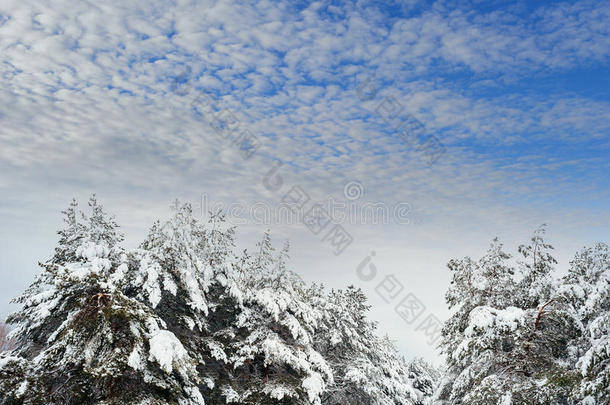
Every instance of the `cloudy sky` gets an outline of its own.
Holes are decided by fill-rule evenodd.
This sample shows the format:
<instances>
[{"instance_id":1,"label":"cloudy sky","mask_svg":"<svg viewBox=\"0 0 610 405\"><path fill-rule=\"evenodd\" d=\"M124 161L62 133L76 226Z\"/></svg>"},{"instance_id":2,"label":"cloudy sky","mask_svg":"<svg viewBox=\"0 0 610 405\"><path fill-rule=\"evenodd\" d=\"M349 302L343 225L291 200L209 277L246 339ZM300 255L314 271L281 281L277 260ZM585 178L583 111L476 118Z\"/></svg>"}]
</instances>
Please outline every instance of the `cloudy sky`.
<instances>
[{"instance_id":1,"label":"cloudy sky","mask_svg":"<svg viewBox=\"0 0 610 405\"><path fill-rule=\"evenodd\" d=\"M94 192L123 226L129 248L137 245L154 219L166 217L173 197L193 203L197 211L217 203L234 208L240 248L252 247L267 228L278 246L289 238L292 248L291 267L306 280L323 282L331 287L360 286L371 296L372 315L405 355L438 358L419 324L430 317L442 320L447 314L443 297L450 276L445 264L451 257L479 256L496 235L512 250L544 222L563 270L578 247L610 239L609 187L610 183L610 3L599 1L558 2L442 1L321 1L165 1L2 0L0 12L0 316L15 308L8 301L25 288L54 247L62 210L74 196L83 202ZM301 223L261 218L298 192L308 195L306 210L317 202L333 202L353 214L352 219L335 211L328 226L316 233ZM407 141L398 123L416 120L444 149L431 160L428 150ZM425 306L418 319L407 323L394 309L407 296ZM390 214L376 221L358 219L368 205ZM352 241L338 254L332 235L339 229ZM372 278L359 275L357 268L371 271L370 263L377 271Z\"/></svg>"}]
</instances>

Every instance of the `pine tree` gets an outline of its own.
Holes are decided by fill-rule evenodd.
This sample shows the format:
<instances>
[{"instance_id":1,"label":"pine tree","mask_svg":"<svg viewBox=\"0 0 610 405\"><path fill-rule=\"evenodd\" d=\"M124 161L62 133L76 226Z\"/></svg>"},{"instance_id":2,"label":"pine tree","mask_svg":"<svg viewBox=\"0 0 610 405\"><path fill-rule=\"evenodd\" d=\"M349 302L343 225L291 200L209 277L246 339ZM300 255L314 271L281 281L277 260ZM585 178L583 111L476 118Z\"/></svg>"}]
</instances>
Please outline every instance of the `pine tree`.
<instances>
[{"instance_id":1,"label":"pine tree","mask_svg":"<svg viewBox=\"0 0 610 405\"><path fill-rule=\"evenodd\" d=\"M433 403L433 398L439 381L441 376L440 372L422 358L415 358L408 363L408 374L411 384L418 394L418 397L414 405L429 405Z\"/></svg>"},{"instance_id":2,"label":"pine tree","mask_svg":"<svg viewBox=\"0 0 610 405\"><path fill-rule=\"evenodd\" d=\"M17 301L24 307L7 320L17 325L13 333L17 341L17 349L2 355L0 362L0 387L3 393L3 404L119 404L140 403L145 400L152 404L170 403L197 404L203 402L196 389L197 376L190 358L162 321L143 304L125 295L113 282L113 275L127 272L128 260L120 245L122 237L113 218L106 215L93 196L89 202L91 214L78 213L74 202L65 213L67 227L59 232L60 241L54 257L42 265L44 271Z\"/></svg>"},{"instance_id":3,"label":"pine tree","mask_svg":"<svg viewBox=\"0 0 610 405\"><path fill-rule=\"evenodd\" d=\"M414 404L419 395L412 386L406 362L397 352L390 339L378 337L375 332L377 326L366 318L366 314L370 308L362 291L351 286L344 290L332 290L324 297L322 288L311 287L310 295L315 298L323 315L315 336L315 347L330 364L334 375L334 382L324 394L323 403L330 405L347 404Z\"/></svg>"},{"instance_id":4,"label":"pine tree","mask_svg":"<svg viewBox=\"0 0 610 405\"><path fill-rule=\"evenodd\" d=\"M448 376L438 395L440 399L448 400L452 403L485 404L491 403L526 404L564 403L570 395L574 376L569 371L570 356L566 345L579 331L572 312L559 297L555 297L556 289L552 277L553 265L556 261L548 251L553 248L543 240L544 229L539 229L534 235L531 245L521 245L518 249L526 261L519 263L522 277L518 282L513 277L515 270L507 261L508 257L496 240L485 257L475 263L469 258L450 262L449 267L454 272L451 286L446 296L448 304L456 312L444 325L442 347L447 356Z\"/></svg>"},{"instance_id":5,"label":"pine tree","mask_svg":"<svg viewBox=\"0 0 610 405\"><path fill-rule=\"evenodd\" d=\"M512 352L510 360L513 373L512 379L515 386L511 393L514 403L525 403L533 401L537 403L565 403L570 396L577 378L573 370L573 358L569 352L568 343L580 333L578 321L571 307L558 290L558 283L554 278L554 266L557 262L550 252L554 247L544 240L545 224L534 232L530 245L521 245L518 249L525 260L519 263L522 278L517 286L515 304L525 311L525 327Z\"/></svg>"},{"instance_id":6,"label":"pine tree","mask_svg":"<svg viewBox=\"0 0 610 405\"><path fill-rule=\"evenodd\" d=\"M531 239L531 244L527 245L519 245L518 250L525 260L520 262L520 270L522 279L517 287L517 292L521 302L519 306L523 308L536 308L544 304L550 300L554 292L555 282L552 275L557 260L550 253L554 248L543 239L546 232L546 225L542 225L534 233Z\"/></svg>"},{"instance_id":7,"label":"pine tree","mask_svg":"<svg viewBox=\"0 0 610 405\"><path fill-rule=\"evenodd\" d=\"M610 404L610 252L607 244L600 243L590 248L586 248L577 253L571 265L568 275L564 279L562 290L563 295L572 305L580 322L582 334L571 342L571 350L578 359L576 365L583 379L574 395L576 399L583 400L583 404L592 404L605 405Z\"/></svg>"},{"instance_id":8,"label":"pine tree","mask_svg":"<svg viewBox=\"0 0 610 405\"><path fill-rule=\"evenodd\" d=\"M310 345L314 319L311 315L311 307L301 300L293 285L298 280L285 269L286 248L275 258L268 232L258 245L258 252L252 256L246 252L238 258L233 252L233 228L224 227L224 218L218 213L212 215L206 227L193 218L191 206L175 204L175 215L168 222L155 224L146 240L132 256L138 264L128 277L126 286L137 299L147 302L178 338L196 362L202 384L200 388L208 404L225 403L261 404L273 401L280 403L317 403L327 380L332 378L324 360Z\"/></svg>"},{"instance_id":9,"label":"pine tree","mask_svg":"<svg viewBox=\"0 0 610 405\"><path fill-rule=\"evenodd\" d=\"M499 344L505 339L504 335L512 329L509 317L508 331L504 331L505 326L497 323L498 314L503 318L505 311L511 305L510 291L514 284L513 278L514 270L507 261L511 256L504 252L502 244L495 238L487 252L478 262L469 257L459 260L452 260L447 264L452 274L452 282L446 294L446 301L454 313L445 323L442 333L442 347L447 356L447 373L450 377L445 380L445 385L440 388L440 398L458 403L469 391L474 389L479 381L495 369L492 360ZM476 325L482 318L489 323ZM488 326L493 334L483 329Z\"/></svg>"},{"instance_id":10,"label":"pine tree","mask_svg":"<svg viewBox=\"0 0 610 405\"><path fill-rule=\"evenodd\" d=\"M66 228L62 229L57 232L60 238L59 237L58 245L55 250L55 254L53 260L56 263L65 263L77 261L76 249L81 245L80 240L85 237L86 232L86 228L84 223L78 221L77 217L79 213L77 200L73 199L70 205L66 210L62 211L64 215L64 221L66 224Z\"/></svg>"},{"instance_id":11,"label":"pine tree","mask_svg":"<svg viewBox=\"0 0 610 405\"><path fill-rule=\"evenodd\" d=\"M240 403L264 404L268 403L299 404L320 403L320 397L326 386L332 379L332 372L320 354L311 346L317 315L310 304L304 300L299 279L285 267L287 247L276 258L267 232L258 246L258 252L252 257L246 251L234 265L234 271L227 283L228 293L222 308L235 308L234 312L224 312L220 328L212 332L222 340L220 357L228 367L227 375L222 386L218 387L225 400Z\"/></svg>"},{"instance_id":12,"label":"pine tree","mask_svg":"<svg viewBox=\"0 0 610 405\"><path fill-rule=\"evenodd\" d=\"M164 321L168 331L172 333L194 363L197 371L198 390L209 397L210 390L220 385L220 380L228 377L223 370L228 366L220 361L223 348L214 332L227 322L222 318L234 316L236 311L228 302L232 302L230 292L236 290L229 287L234 229L230 227L224 227L224 218L218 213L212 214L206 227L194 218L191 205L177 202L172 205L172 216L168 221L154 223L140 248L130 253L131 267L123 274L117 274L117 282L130 297L146 304L155 315Z\"/></svg>"},{"instance_id":13,"label":"pine tree","mask_svg":"<svg viewBox=\"0 0 610 405\"><path fill-rule=\"evenodd\" d=\"M59 231L59 243L52 258L43 264L43 272L17 301L23 307L8 319L14 325L15 349L0 354L0 404L175 404L184 405L232 403L265 405L338 404L424 404L431 387L430 377L419 367L408 366L388 339L376 336L374 323L365 318L368 307L363 293L353 288L324 294L318 286L306 287L299 277L287 268L288 244L277 255L266 232L254 253L234 254L234 231L219 213L212 214L206 226L193 218L191 205L175 203L170 220L155 222L139 248L127 252L121 246L123 238L113 217L108 216L94 197L90 198L88 215L79 211L75 201L64 211L66 227Z\"/></svg>"}]
</instances>

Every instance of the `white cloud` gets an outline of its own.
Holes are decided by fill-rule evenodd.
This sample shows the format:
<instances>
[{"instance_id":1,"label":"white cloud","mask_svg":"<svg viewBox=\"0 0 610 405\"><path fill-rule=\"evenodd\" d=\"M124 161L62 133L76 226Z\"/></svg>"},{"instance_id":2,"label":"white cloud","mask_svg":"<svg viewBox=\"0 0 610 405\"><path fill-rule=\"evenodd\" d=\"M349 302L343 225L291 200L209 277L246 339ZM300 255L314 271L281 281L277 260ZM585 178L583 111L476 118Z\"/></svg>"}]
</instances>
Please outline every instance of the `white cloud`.
<instances>
[{"instance_id":1,"label":"white cloud","mask_svg":"<svg viewBox=\"0 0 610 405\"><path fill-rule=\"evenodd\" d=\"M446 10L441 3L420 13L390 19L373 6L346 5L339 7L316 3L298 11L290 2L179 1L175 2L89 3L73 0L43 2L9 0L0 5L0 153L0 211L11 227L38 231L51 241L59 218L53 216L73 197L96 192L128 227L133 245L154 216L166 214L165 207L174 196L196 202L204 191L217 200L278 201L291 185L300 184L317 200L332 194L340 199L345 182L356 179L363 182L371 201L409 201L426 220L420 227L378 228L354 227L355 247L337 259L302 226L278 227L273 231L293 240L296 269L340 286L363 252L384 245L395 267L409 261L414 269L434 264L439 278L444 274L444 261L461 249L450 247L459 240L465 250L498 233L520 235L543 222L555 223L567 245L594 223L608 224L608 212L597 206L579 210L559 198L583 195L595 203L608 195L599 191L608 169L608 159L579 157L549 159L541 150L523 150L516 160L498 152L534 140L557 139L576 146L608 133L609 102L561 92L549 95L512 93L509 85L539 70L550 72L582 65L607 64L610 50L605 24L610 7L586 2L540 7L532 21L524 21L506 12L479 14ZM432 168L427 167L413 150L400 140L374 111L381 99L392 94L449 147L447 154ZM238 149L191 114L191 101L207 90L220 107L237 115L242 129L248 129L264 142L253 158L243 161ZM280 193L269 193L262 185L262 177L277 160L282 161L285 186ZM402 258L401 243L420 240L419 249L439 248L436 260ZM361 102L356 93L357 84L374 71L380 91L375 101ZM472 87L461 87L439 77L459 72L472 76ZM588 185L570 176L562 178L564 167L588 173ZM14 263L24 264L25 256L1 264L0 275L11 276ZM263 231L260 227L245 227L242 231L245 244ZM172 83L183 74L185 95L171 93ZM10 289L21 289L30 279L30 273L17 277ZM386 328L396 321L382 309L375 308ZM492 96L478 96L478 89L507 89ZM337 268L337 277L326 278L326 266ZM444 306L437 293L431 300L436 309ZM16 291L1 290L4 301ZM4 231L1 240L10 240L11 232ZM485 150L470 149L468 142Z\"/></svg>"}]
</instances>

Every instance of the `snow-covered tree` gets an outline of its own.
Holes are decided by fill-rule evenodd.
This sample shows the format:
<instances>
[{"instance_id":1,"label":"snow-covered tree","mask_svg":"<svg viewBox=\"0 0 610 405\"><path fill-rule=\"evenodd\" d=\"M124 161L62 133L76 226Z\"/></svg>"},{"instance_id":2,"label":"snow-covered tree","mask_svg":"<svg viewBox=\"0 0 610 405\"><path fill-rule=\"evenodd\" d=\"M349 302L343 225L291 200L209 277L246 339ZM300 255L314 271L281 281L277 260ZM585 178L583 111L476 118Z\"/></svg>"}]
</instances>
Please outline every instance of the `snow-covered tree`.
<instances>
[{"instance_id":1,"label":"snow-covered tree","mask_svg":"<svg viewBox=\"0 0 610 405\"><path fill-rule=\"evenodd\" d=\"M518 273L508 261L509 257L495 240L486 256L476 262L469 258L450 262L449 267L453 272L452 284L446 296L450 307L455 312L444 326L442 346L447 356L448 376L437 397L458 404L464 403L473 404L538 404L561 403L569 398L574 382L574 376L569 369L570 358L567 343L578 334L578 325L571 310L560 297L555 297L555 288L552 276L554 259L548 251L553 248L544 241L542 228L536 232L530 245L523 245L518 248L526 261L519 263L521 280L512 276Z\"/></svg>"},{"instance_id":2,"label":"snow-covered tree","mask_svg":"<svg viewBox=\"0 0 610 405\"><path fill-rule=\"evenodd\" d=\"M312 301L317 303L323 316L315 336L315 344L317 349L330 364L334 375L334 382L324 394L323 403L328 405L351 404L414 404L418 396L409 379L409 372L406 362L397 352L391 341L375 334L376 324L367 319L366 314L370 308L362 291L351 286L344 290L334 290L325 295L322 288L313 286L309 291Z\"/></svg>"},{"instance_id":3,"label":"snow-covered tree","mask_svg":"<svg viewBox=\"0 0 610 405\"><path fill-rule=\"evenodd\" d=\"M439 371L429 363L422 358L415 358L408 363L408 376L411 384L416 391L419 398L415 401L415 405L428 405L433 403L433 398L437 388L441 375Z\"/></svg>"},{"instance_id":4,"label":"snow-covered tree","mask_svg":"<svg viewBox=\"0 0 610 405\"><path fill-rule=\"evenodd\" d=\"M17 325L12 333L16 340L17 348L0 357L0 389L3 403L18 404L123 404L147 402L153 404L169 403L196 404L203 402L196 388L197 376L193 363L179 341L165 327L165 323L140 302L125 295L113 282L113 275L128 271L128 259L120 245L122 237L113 218L106 215L94 196L89 200L90 216L78 212L75 203L65 212L67 227L59 232L60 241L53 258L42 265L44 271L17 301L24 307L7 320Z\"/></svg>"},{"instance_id":5,"label":"snow-covered tree","mask_svg":"<svg viewBox=\"0 0 610 405\"><path fill-rule=\"evenodd\" d=\"M225 227L222 215L213 213L206 227L193 218L191 206L175 204L173 217L169 221L155 223L141 248L131 253L135 264L129 274L121 275L124 287L137 299L146 302L159 317L163 319L196 361L202 384L200 388L208 403L236 403L249 404L268 403L273 400L279 403L317 403L326 382L333 378L324 361L311 345L315 322L310 306L299 298L299 294L292 286L298 280L285 269L286 248L278 256L274 256L269 235L265 234L254 256L245 252L238 257L234 253L233 228Z\"/></svg>"},{"instance_id":6,"label":"snow-covered tree","mask_svg":"<svg viewBox=\"0 0 610 405\"><path fill-rule=\"evenodd\" d=\"M518 303L521 308L536 308L551 300L556 288L556 284L553 276L554 266L557 262L550 252L555 248L544 240L544 236L546 232L545 225L541 225L534 233L531 239L531 243L527 245L519 245L518 250L525 260L519 262L520 267L521 279L517 287L516 294L519 299Z\"/></svg>"},{"instance_id":7,"label":"snow-covered tree","mask_svg":"<svg viewBox=\"0 0 610 405\"><path fill-rule=\"evenodd\" d=\"M445 384L439 389L441 399L448 399L457 403L471 389L476 385L476 379L490 371L487 367L492 367L485 357L493 357L494 346L486 349L485 342L477 343L471 341L474 330L471 325L476 319L477 313L494 308L503 309L509 307L511 302L510 292L514 285L514 270L508 262L510 256L504 251L501 243L495 238L487 252L480 260L475 261L469 257L458 260L452 260L447 264L452 274L452 280L445 297L450 309L454 311L452 316L445 322L442 333L442 347L447 356L447 373L450 377L445 379Z\"/></svg>"},{"instance_id":8,"label":"snow-covered tree","mask_svg":"<svg viewBox=\"0 0 610 405\"><path fill-rule=\"evenodd\" d=\"M222 351L219 350L219 356L231 370L220 390L227 399L239 403L263 404L267 403L298 404L320 403L320 398L328 383L332 381L332 371L320 354L313 348L313 336L319 315L305 299L299 278L286 269L287 246L276 257L267 232L258 245L258 251L252 256L245 252L234 265L234 271L227 282L228 293L223 307L236 308L233 313L224 313L222 320L223 327L214 331L215 336L223 338Z\"/></svg>"},{"instance_id":9,"label":"snow-covered tree","mask_svg":"<svg viewBox=\"0 0 610 405\"><path fill-rule=\"evenodd\" d=\"M574 397L581 400L587 405L591 404L606 405L610 404L610 252L607 244L600 243L592 247L584 249L577 253L561 288L563 296L567 298L573 306L582 329L582 334L571 342L571 349L578 360L576 366L581 373L582 379L579 388Z\"/></svg>"},{"instance_id":10,"label":"snow-covered tree","mask_svg":"<svg viewBox=\"0 0 610 405\"><path fill-rule=\"evenodd\" d=\"M121 245L123 238L113 217L107 215L93 196L88 214L80 212L75 201L64 211L66 227L59 231L59 243L51 259L42 264L43 271L17 301L23 307L10 317L16 348L0 355L0 404L176 404L181 405L214 404L306 405L315 404L425 404L432 384L430 374L421 364L408 366L388 339L376 336L374 323L365 318L368 306L362 292L353 288L325 294L316 286L308 287L287 268L288 245L276 255L267 232L253 253L234 253L234 229L227 226L221 213L212 214L206 225L193 218L191 205L175 203L170 220L155 222L139 248L126 252Z\"/></svg>"},{"instance_id":11,"label":"snow-covered tree","mask_svg":"<svg viewBox=\"0 0 610 405\"><path fill-rule=\"evenodd\" d=\"M155 222L139 248L129 253L130 266L125 272L116 274L116 283L120 284L125 294L147 305L154 314L165 322L167 330L173 334L196 366L200 392L204 393L211 387L217 386L219 373L212 355L218 346L211 332L213 320L212 315L219 305L225 287L218 281L227 279L226 273L230 267L227 261L233 246L234 229L229 227L223 228L222 217L217 213L212 215L207 227L194 218L191 205L175 202L172 207L172 217L168 220Z\"/></svg>"}]
</instances>

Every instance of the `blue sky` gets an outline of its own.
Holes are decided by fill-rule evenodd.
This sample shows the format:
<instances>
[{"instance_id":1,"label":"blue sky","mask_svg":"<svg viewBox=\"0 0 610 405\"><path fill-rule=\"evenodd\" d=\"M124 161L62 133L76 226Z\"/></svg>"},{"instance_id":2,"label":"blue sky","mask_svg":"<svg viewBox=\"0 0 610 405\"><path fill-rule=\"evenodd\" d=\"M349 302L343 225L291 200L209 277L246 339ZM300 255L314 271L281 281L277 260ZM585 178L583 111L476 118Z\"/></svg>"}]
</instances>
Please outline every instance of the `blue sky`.
<instances>
[{"instance_id":1,"label":"blue sky","mask_svg":"<svg viewBox=\"0 0 610 405\"><path fill-rule=\"evenodd\" d=\"M563 269L577 247L609 239L610 146L610 4L599 1L555 2L381 2L191 1L148 1L112 2L4 0L0 6L0 216L3 224L0 234L0 315L9 312L8 300L20 292L38 270L35 263L51 254L61 211L73 196L83 200L94 191L119 220L127 235L127 245L136 246L153 219L167 215L169 203L174 196L197 204L204 193L214 201L277 204L290 186L301 185L315 200L344 199L344 185L357 180L365 191L359 202L408 203L417 224L348 225L354 242L338 257L303 225L269 224L276 243L291 239L294 269L305 278L336 287L352 283L364 288L371 297L374 315L407 356L436 354L375 292L375 283L362 283L353 270L372 249L378 267L394 274L440 318L446 315L443 296L449 276L444 264L452 257L480 254L494 235L504 239L509 249L526 240L535 227L546 222ZM446 148L441 158L431 166L375 112L382 101L390 98L402 104L401 116L417 118ZM231 113L262 145L249 160L193 112L193 101L209 93L216 110ZM279 161L285 186L279 193L265 189L261 179ZM252 246L267 227L246 223L238 231L241 246ZM369 78L377 90L372 100L360 100L357 88Z\"/></svg>"}]
</instances>

